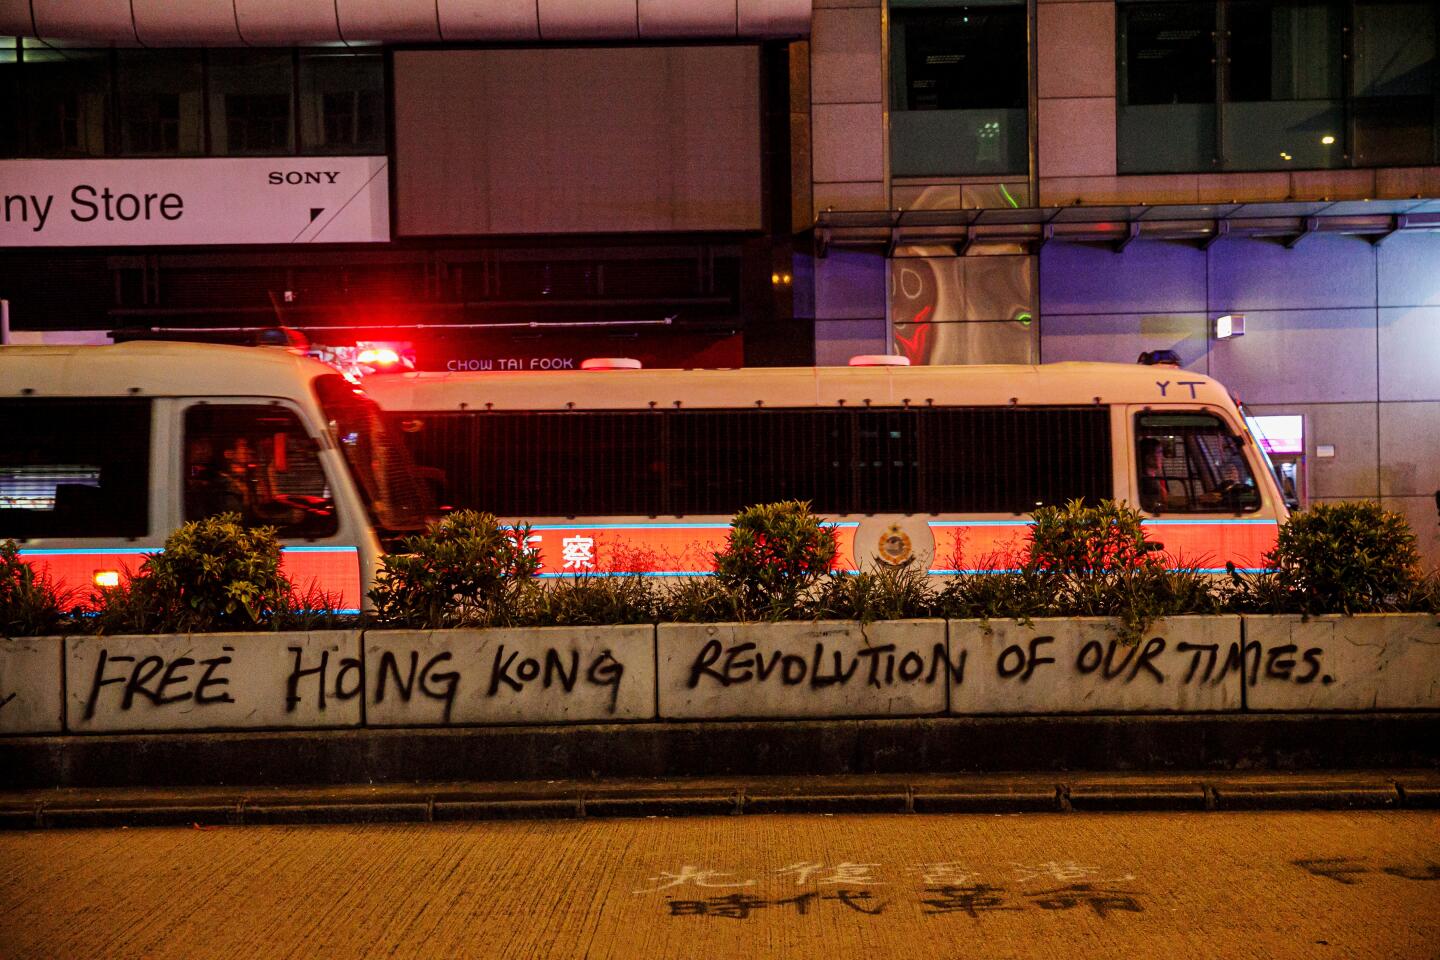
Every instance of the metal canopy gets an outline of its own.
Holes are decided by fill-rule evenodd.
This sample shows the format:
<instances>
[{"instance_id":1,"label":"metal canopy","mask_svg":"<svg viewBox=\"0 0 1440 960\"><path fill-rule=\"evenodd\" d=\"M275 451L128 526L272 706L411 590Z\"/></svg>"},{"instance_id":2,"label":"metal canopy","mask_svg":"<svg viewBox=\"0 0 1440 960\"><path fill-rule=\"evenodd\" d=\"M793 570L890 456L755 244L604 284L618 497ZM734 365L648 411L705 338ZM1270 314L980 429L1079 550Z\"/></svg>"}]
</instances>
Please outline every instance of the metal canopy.
<instances>
[{"instance_id":1,"label":"metal canopy","mask_svg":"<svg viewBox=\"0 0 1440 960\"><path fill-rule=\"evenodd\" d=\"M1377 243L1400 230L1440 230L1440 198L1403 199L1070 206L1060 207L882 211L825 211L817 217L814 228L821 257L832 247L883 248L889 256L908 246L950 246L958 256L972 252L977 244L1026 244L1033 253L1051 239L1075 242L1110 243L1119 251L1135 239L1183 240L1205 247L1227 236L1276 238L1290 247L1319 232L1362 236Z\"/></svg>"}]
</instances>

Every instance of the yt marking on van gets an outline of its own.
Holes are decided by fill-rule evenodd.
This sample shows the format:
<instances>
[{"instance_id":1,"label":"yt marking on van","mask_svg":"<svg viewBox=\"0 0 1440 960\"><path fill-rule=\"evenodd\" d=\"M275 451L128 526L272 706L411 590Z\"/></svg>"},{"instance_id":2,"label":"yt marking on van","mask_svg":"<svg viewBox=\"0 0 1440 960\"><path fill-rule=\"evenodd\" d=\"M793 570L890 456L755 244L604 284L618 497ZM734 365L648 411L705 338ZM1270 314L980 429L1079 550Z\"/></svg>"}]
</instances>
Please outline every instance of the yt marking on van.
<instances>
[{"instance_id":1,"label":"yt marking on van","mask_svg":"<svg viewBox=\"0 0 1440 960\"><path fill-rule=\"evenodd\" d=\"M1203 385L1204 381L1178 381L1174 385L1189 388L1189 399L1197 399L1196 387ZM1172 382L1171 381L1155 381L1156 385L1159 389L1162 397L1168 397L1167 391Z\"/></svg>"}]
</instances>

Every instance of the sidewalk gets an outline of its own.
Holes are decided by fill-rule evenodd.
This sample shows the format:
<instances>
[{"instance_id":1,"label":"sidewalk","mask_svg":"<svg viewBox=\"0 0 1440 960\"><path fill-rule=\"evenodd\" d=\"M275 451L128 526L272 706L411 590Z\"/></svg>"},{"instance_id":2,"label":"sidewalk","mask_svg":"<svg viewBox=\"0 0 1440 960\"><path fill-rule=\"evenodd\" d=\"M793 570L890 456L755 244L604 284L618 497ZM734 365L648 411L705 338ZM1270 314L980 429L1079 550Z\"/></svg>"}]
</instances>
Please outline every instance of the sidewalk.
<instances>
[{"instance_id":1,"label":"sidewalk","mask_svg":"<svg viewBox=\"0 0 1440 960\"><path fill-rule=\"evenodd\" d=\"M1127 773L806 776L659 780L639 779L408 784L257 788L237 787L61 789L0 793L0 829L184 825L222 825L462 821L466 820L781 814L786 813L969 813L1155 811L1224 811L1266 809L1440 808L1440 772L1429 770L1376 770L1370 771Z\"/></svg>"}]
</instances>

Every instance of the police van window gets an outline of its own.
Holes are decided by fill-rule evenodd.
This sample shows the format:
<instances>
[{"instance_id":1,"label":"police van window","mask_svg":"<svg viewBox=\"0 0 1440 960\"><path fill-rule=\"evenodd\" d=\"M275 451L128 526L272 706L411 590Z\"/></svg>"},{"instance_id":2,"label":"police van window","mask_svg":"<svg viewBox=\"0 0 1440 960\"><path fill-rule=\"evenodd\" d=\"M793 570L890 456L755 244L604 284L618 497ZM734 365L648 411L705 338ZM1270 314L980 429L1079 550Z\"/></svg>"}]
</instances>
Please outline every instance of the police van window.
<instances>
[{"instance_id":1,"label":"police van window","mask_svg":"<svg viewBox=\"0 0 1440 960\"><path fill-rule=\"evenodd\" d=\"M1260 507L1260 497L1253 475L1232 432L1220 419L1205 413L1139 414L1136 432L1138 476L1141 508L1153 514L1222 512L1231 513L1252 512Z\"/></svg>"},{"instance_id":2,"label":"police van window","mask_svg":"<svg viewBox=\"0 0 1440 960\"><path fill-rule=\"evenodd\" d=\"M239 513L245 526L274 526L280 538L316 538L334 534L338 528L334 503L314 442L293 412L277 405L196 404L185 413L184 478L185 520L194 520L229 512Z\"/></svg>"},{"instance_id":3,"label":"police van window","mask_svg":"<svg viewBox=\"0 0 1440 960\"><path fill-rule=\"evenodd\" d=\"M140 537L148 533L148 508L151 401L129 398L95 399L0 399L0 539Z\"/></svg>"}]
</instances>

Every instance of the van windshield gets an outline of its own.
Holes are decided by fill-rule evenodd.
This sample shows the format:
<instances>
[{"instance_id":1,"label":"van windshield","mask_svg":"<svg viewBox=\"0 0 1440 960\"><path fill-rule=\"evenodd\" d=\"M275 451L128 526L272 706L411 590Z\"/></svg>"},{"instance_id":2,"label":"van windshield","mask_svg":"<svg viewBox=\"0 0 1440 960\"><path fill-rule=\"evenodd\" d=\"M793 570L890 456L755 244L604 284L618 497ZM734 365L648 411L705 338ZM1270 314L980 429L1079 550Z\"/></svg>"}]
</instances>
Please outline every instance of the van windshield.
<instances>
[{"instance_id":1,"label":"van windshield","mask_svg":"<svg viewBox=\"0 0 1440 960\"><path fill-rule=\"evenodd\" d=\"M377 405L339 374L316 377L313 388L326 418L331 437L341 452L364 498L373 522L382 536L423 530L434 511L428 491L418 479L413 463L404 445L388 431Z\"/></svg>"}]
</instances>

